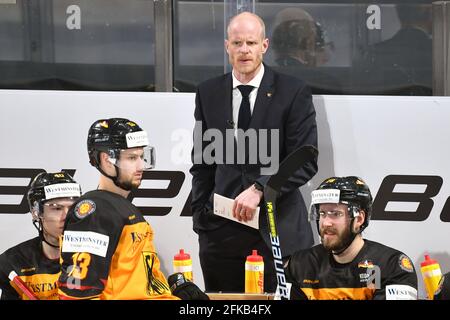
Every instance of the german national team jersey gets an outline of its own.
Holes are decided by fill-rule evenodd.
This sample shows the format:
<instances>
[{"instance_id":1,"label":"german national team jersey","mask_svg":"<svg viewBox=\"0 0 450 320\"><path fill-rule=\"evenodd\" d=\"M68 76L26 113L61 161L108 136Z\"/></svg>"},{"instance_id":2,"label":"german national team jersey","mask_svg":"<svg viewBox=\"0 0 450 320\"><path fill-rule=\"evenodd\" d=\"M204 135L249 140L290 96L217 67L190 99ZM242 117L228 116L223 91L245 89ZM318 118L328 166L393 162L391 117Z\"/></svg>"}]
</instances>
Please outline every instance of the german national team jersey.
<instances>
[{"instance_id":1,"label":"german national team jersey","mask_svg":"<svg viewBox=\"0 0 450 320\"><path fill-rule=\"evenodd\" d=\"M434 300L450 300L450 273L446 273L446 274L442 276L441 280L440 280L438 288L435 293Z\"/></svg>"},{"instance_id":2,"label":"german national team jersey","mask_svg":"<svg viewBox=\"0 0 450 320\"><path fill-rule=\"evenodd\" d=\"M160 263L153 244L153 231L137 208L128 200L117 194L102 190L96 190L87 193L78 200L68 214L62 239L61 256L62 271L59 281L59 293L61 299L178 299L171 294L166 280L160 269Z\"/></svg>"},{"instance_id":3,"label":"german national team jersey","mask_svg":"<svg viewBox=\"0 0 450 320\"><path fill-rule=\"evenodd\" d=\"M58 299L57 281L59 276L60 270L59 260L50 260L43 254L41 239L38 237L29 240L9 249L0 255L0 286L1 294L0 299L11 300L21 299L26 300L28 299L16 285L10 281L8 277L11 271L15 271L27 286L35 295L39 300L54 300Z\"/></svg>"},{"instance_id":4,"label":"german national team jersey","mask_svg":"<svg viewBox=\"0 0 450 320\"><path fill-rule=\"evenodd\" d=\"M364 240L364 245L353 261L346 264L340 264L335 261L330 252L325 249L321 244L309 249L303 250L293 254L286 269L287 281L292 283L291 294L291 299L329 300L348 299L355 300L384 299L390 300L417 299L417 277L414 267L409 258L401 252L373 241Z\"/></svg>"}]
</instances>

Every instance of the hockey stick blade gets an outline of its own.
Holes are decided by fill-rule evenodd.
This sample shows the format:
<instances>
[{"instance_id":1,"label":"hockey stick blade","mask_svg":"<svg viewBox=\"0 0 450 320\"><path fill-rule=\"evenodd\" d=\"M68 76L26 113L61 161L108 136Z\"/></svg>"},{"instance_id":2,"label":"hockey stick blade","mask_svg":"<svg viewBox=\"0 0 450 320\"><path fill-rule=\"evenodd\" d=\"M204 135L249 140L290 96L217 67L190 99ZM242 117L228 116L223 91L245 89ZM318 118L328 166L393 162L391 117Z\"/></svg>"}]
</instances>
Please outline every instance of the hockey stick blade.
<instances>
[{"instance_id":1,"label":"hockey stick blade","mask_svg":"<svg viewBox=\"0 0 450 320\"><path fill-rule=\"evenodd\" d=\"M304 166L318 156L318 152L317 148L311 145L305 145L295 150L286 157L280 165L277 173L269 178L264 189L264 197L267 209L269 209L268 204L270 203L270 210L268 210L268 223L271 236L275 237L278 236L275 223L275 218L272 213L275 212L275 205L276 199L282 187L293 174Z\"/></svg>"},{"instance_id":2,"label":"hockey stick blade","mask_svg":"<svg viewBox=\"0 0 450 320\"><path fill-rule=\"evenodd\" d=\"M8 277L20 290L29 300L39 300L23 281L17 274L14 270L10 272Z\"/></svg>"},{"instance_id":3,"label":"hockey stick blade","mask_svg":"<svg viewBox=\"0 0 450 320\"><path fill-rule=\"evenodd\" d=\"M311 145L308 145L300 147L291 153L282 161L276 174L272 175L267 182L266 186L267 186L276 191L279 192L284 184L295 172L301 168L308 162L312 160L318 156L318 152L317 148Z\"/></svg>"},{"instance_id":4,"label":"hockey stick blade","mask_svg":"<svg viewBox=\"0 0 450 320\"><path fill-rule=\"evenodd\" d=\"M269 231L278 285L277 292L281 299L289 299L289 291L287 287L285 275L279 238L276 226L276 199L282 187L293 174L304 166L318 156L318 149L311 145L306 145L289 154L280 165L277 173L269 178L264 189L264 195L266 206Z\"/></svg>"}]
</instances>

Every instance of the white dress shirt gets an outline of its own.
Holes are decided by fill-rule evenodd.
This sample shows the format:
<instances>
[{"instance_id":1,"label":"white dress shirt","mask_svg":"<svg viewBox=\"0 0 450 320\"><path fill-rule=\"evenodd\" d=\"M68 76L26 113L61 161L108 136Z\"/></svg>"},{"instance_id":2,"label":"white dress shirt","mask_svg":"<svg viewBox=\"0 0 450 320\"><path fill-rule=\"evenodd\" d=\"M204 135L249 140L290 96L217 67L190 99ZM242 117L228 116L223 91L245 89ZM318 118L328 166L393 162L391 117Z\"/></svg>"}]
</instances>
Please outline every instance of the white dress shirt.
<instances>
[{"instance_id":1,"label":"white dress shirt","mask_svg":"<svg viewBox=\"0 0 450 320\"><path fill-rule=\"evenodd\" d=\"M235 76L232 71L232 88L233 86L232 95L232 105L233 123L233 127L235 131L235 135L236 137L238 118L240 106L242 100L242 96L240 91L237 87L244 84L239 81ZM261 62L261 67L259 71L253 79L245 85L250 85L254 87L254 88L249 95L250 107L251 114L253 114L253 111L257 95L264 73L264 66Z\"/></svg>"}]
</instances>

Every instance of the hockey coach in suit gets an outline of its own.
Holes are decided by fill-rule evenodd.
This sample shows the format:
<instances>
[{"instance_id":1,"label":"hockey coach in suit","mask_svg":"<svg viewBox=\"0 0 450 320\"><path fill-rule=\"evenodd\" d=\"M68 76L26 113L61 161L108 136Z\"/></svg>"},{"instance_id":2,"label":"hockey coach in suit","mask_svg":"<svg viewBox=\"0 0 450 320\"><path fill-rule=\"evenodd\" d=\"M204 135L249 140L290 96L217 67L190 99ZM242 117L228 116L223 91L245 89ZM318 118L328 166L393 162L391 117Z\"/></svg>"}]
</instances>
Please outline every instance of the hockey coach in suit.
<instances>
[{"instance_id":1,"label":"hockey coach in suit","mask_svg":"<svg viewBox=\"0 0 450 320\"><path fill-rule=\"evenodd\" d=\"M275 72L261 61L269 46L269 41L265 36L265 26L261 18L253 13L244 12L232 17L228 25L225 46L233 72L203 82L197 87L195 112L194 147L192 153L192 197L193 227L199 238L199 252L206 292L244 292L245 273L244 266L246 257L255 249L263 256L265 264L264 288L266 292L274 292L277 284L262 191L270 175L264 173L265 159L261 157L263 146L269 151L272 162L278 164L291 152L304 145L317 145L317 130L314 107L310 89L302 80ZM311 226L307 219L307 212L304 201L298 188L309 181L317 171L317 160L309 163L293 175L283 187L277 202L277 225L280 236L281 248L285 259L294 251L312 246L313 240ZM258 230L213 214L213 193L234 199L233 216L243 222L254 220L256 207L261 206ZM223 149L217 148L221 139ZM224 138L210 137L219 134ZM243 136L251 137L245 142Z\"/></svg>"}]
</instances>

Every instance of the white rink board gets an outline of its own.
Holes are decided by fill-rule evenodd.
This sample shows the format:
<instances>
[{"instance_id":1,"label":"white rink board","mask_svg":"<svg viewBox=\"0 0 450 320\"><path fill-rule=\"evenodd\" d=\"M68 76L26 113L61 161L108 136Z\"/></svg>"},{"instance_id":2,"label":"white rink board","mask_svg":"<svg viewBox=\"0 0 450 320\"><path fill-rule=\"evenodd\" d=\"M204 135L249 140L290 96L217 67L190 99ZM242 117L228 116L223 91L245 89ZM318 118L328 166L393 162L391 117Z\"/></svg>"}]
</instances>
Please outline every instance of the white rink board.
<instances>
[{"instance_id":1,"label":"white rink board","mask_svg":"<svg viewBox=\"0 0 450 320\"><path fill-rule=\"evenodd\" d=\"M125 117L135 121L148 132L151 145L156 147L156 170L182 171L187 175L177 196L169 199L135 199L134 204L152 206L169 206L173 208L167 216L146 216L155 231L155 243L165 274L172 273L171 259L179 248L184 248L193 258L195 282L203 288L203 282L198 256L197 236L192 230L192 221L190 217L179 217L189 194L191 179L189 172L192 141L194 94L186 93L156 93L29 91L0 90L0 169L23 168L41 168L51 172L66 169L76 169L75 178L81 185L84 192L96 188L98 175L96 170L89 165L86 148L86 139L89 126L98 118ZM440 97L323 96L315 96L319 136L319 172L310 184L302 188L305 199L309 203L309 192L325 178L334 175L358 175L365 179L375 196L384 178L389 175L428 175L441 177L444 183L434 198L434 205L428 218L424 221L372 221L365 233L365 237L399 249L409 255L418 269L425 253L429 254L440 262L443 272L450 272L450 223L440 221L440 215L445 202L450 195L450 171L448 161L450 157L450 98ZM0 214L0 252L36 235L30 214L8 214L3 210ZM0 186L11 185L25 186L30 182L26 179L17 179L13 181L0 176ZM0 205L20 203L23 197L0 194ZM165 188L169 182L159 181L144 181L142 188ZM405 203L391 202L389 208L394 211L404 209ZM416 187L409 191L405 185L400 191L418 192ZM419 286L423 297L423 283L419 274Z\"/></svg>"}]
</instances>

